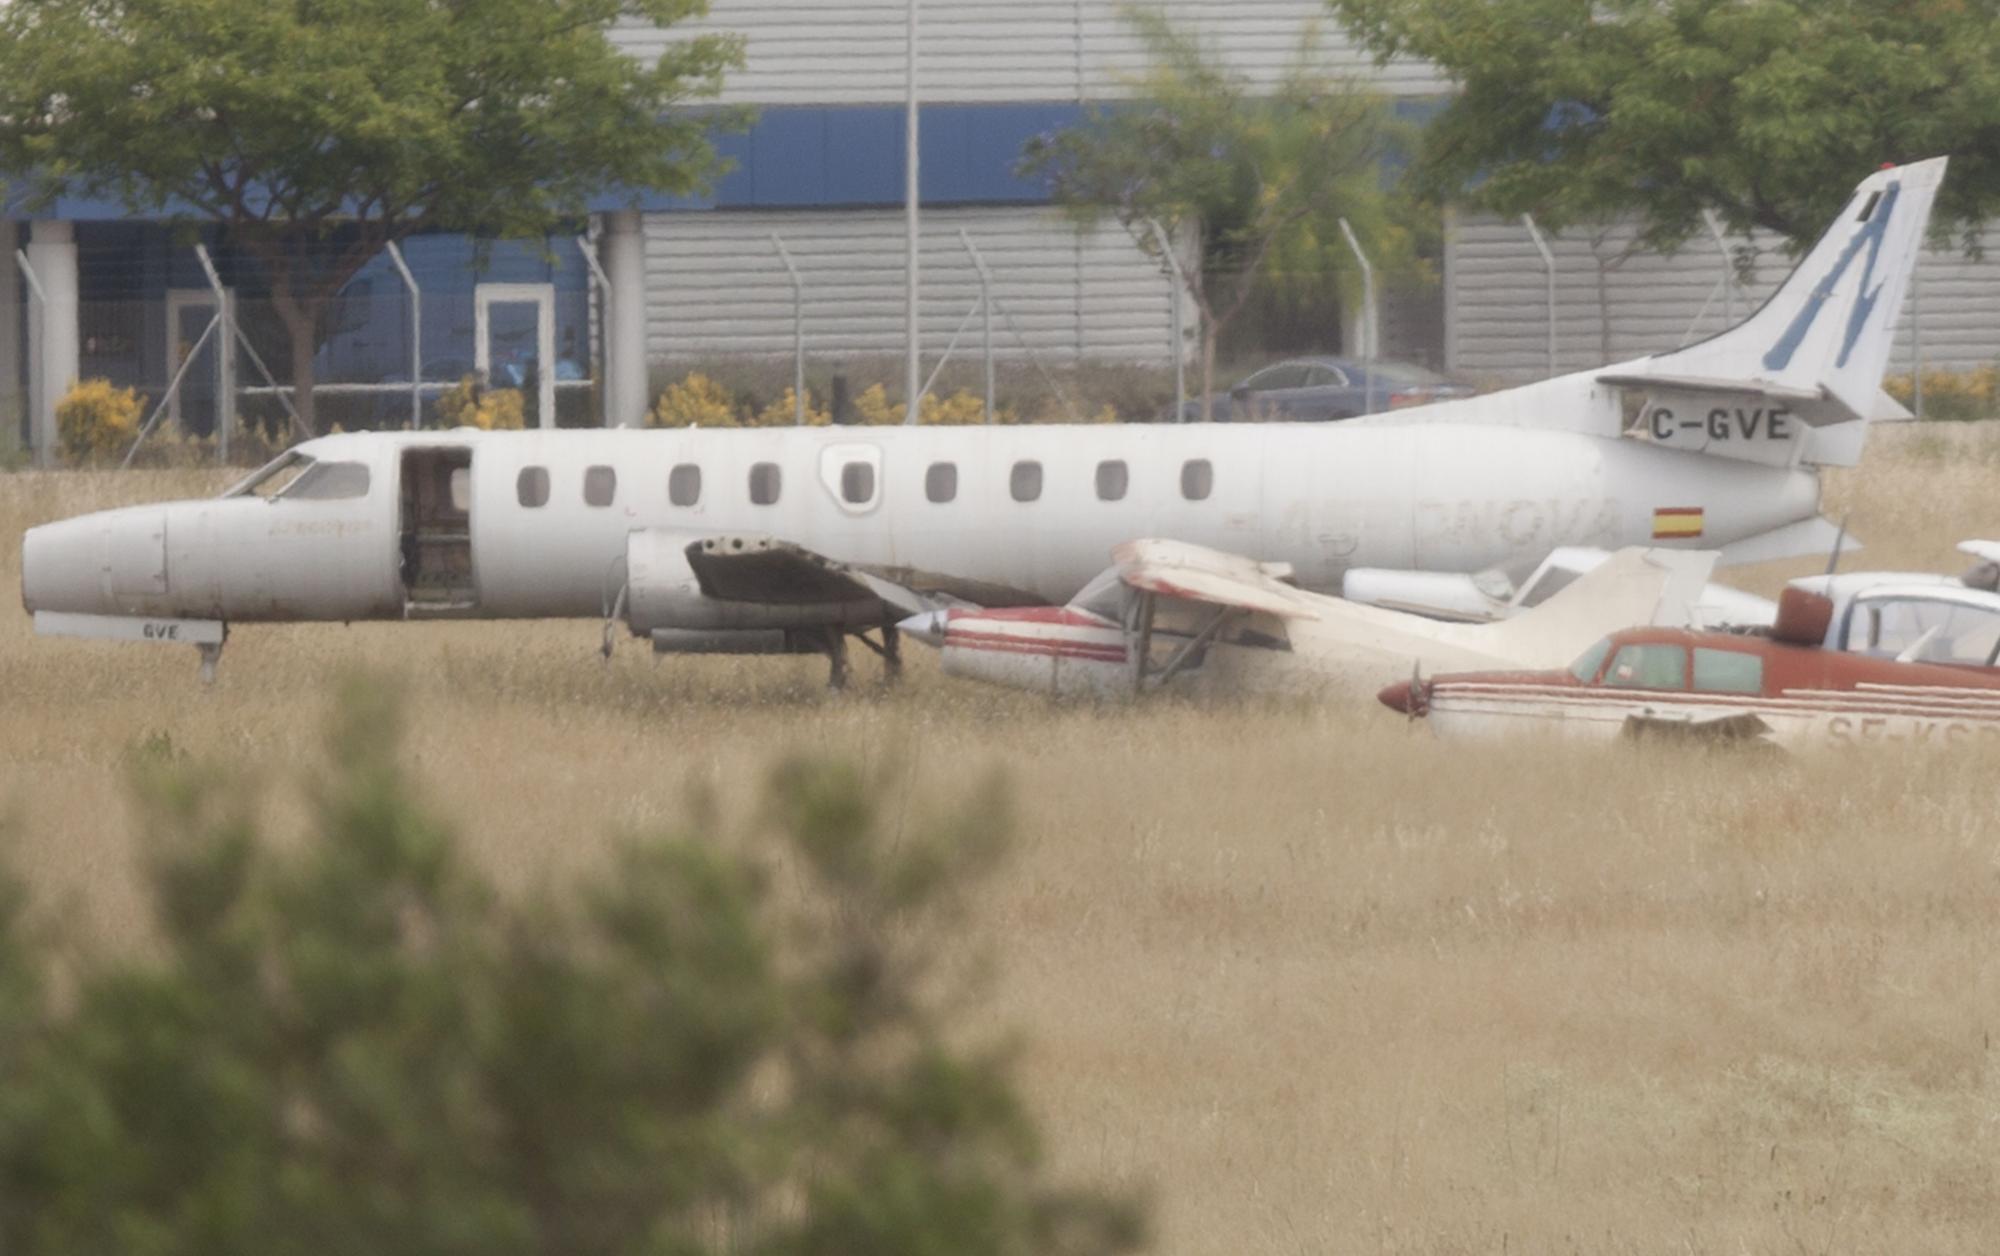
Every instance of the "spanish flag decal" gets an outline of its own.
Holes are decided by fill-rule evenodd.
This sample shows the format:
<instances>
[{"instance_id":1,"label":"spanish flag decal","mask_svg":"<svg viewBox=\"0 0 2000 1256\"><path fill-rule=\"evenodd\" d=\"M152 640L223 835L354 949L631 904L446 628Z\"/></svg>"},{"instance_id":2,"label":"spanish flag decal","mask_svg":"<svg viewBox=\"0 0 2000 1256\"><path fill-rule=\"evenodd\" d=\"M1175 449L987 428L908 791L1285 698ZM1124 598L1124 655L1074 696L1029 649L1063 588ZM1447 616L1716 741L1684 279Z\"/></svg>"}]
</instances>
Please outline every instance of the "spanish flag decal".
<instances>
[{"instance_id":1,"label":"spanish flag decal","mask_svg":"<svg viewBox=\"0 0 2000 1256\"><path fill-rule=\"evenodd\" d=\"M1653 516L1653 539L1657 540L1698 538L1702 536L1704 527L1702 507L1665 507L1655 509Z\"/></svg>"}]
</instances>

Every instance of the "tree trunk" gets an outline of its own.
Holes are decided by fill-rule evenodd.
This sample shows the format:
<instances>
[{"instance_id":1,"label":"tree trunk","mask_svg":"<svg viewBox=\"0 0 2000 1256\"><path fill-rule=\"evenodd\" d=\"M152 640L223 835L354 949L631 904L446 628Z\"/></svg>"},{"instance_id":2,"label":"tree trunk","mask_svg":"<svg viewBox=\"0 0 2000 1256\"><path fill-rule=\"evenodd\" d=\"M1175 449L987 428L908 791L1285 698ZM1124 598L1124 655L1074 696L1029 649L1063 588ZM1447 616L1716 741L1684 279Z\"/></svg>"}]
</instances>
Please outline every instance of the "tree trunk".
<instances>
[{"instance_id":1,"label":"tree trunk","mask_svg":"<svg viewBox=\"0 0 2000 1256\"><path fill-rule=\"evenodd\" d=\"M296 301L274 294L274 305L286 327L290 342L293 403L306 430L315 435L321 434L315 418L315 387L316 319L311 311L301 308Z\"/></svg>"}]
</instances>

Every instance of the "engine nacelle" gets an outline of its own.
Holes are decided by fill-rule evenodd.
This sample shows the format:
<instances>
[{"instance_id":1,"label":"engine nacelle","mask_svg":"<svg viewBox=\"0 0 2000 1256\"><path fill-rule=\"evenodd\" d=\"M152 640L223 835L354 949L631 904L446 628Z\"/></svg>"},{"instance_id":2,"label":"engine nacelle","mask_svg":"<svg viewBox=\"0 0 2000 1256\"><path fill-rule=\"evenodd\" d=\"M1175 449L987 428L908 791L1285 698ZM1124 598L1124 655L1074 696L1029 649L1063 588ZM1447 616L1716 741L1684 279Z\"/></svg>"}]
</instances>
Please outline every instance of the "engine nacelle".
<instances>
[{"instance_id":1,"label":"engine nacelle","mask_svg":"<svg viewBox=\"0 0 2000 1256\"><path fill-rule=\"evenodd\" d=\"M787 634L787 630L840 628L856 630L880 625L884 619L883 603L876 597L822 596L796 583L773 582L770 601L727 600L706 594L688 553L692 548L751 565L767 554L777 558L779 551L767 538L740 536L694 538L685 532L650 530L630 533L627 545L626 622L635 636L653 636L657 648L706 653L773 653L790 651L770 648L770 638L748 634ZM740 651L723 647L733 637L746 647ZM660 631L679 644L661 648Z\"/></svg>"}]
</instances>

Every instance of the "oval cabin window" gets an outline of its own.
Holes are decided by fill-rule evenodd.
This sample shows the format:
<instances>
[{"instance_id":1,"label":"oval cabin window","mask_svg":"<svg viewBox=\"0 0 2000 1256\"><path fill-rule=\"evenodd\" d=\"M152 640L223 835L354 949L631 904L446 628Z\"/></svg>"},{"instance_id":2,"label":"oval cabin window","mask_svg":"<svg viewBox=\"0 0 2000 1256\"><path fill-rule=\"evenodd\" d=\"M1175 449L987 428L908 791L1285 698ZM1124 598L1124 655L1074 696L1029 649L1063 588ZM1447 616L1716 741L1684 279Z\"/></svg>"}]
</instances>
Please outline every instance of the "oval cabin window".
<instances>
[{"instance_id":1,"label":"oval cabin window","mask_svg":"<svg viewBox=\"0 0 2000 1256\"><path fill-rule=\"evenodd\" d=\"M775 463L761 462L753 465L750 470L748 485L750 499L753 505L765 506L774 505L779 499L782 485L781 468Z\"/></svg>"},{"instance_id":2,"label":"oval cabin window","mask_svg":"<svg viewBox=\"0 0 2000 1256\"><path fill-rule=\"evenodd\" d=\"M1095 475L1096 495L1101 501L1118 501L1124 499L1129 486L1129 469L1123 460L1108 460L1097 464Z\"/></svg>"},{"instance_id":3,"label":"oval cabin window","mask_svg":"<svg viewBox=\"0 0 2000 1256\"><path fill-rule=\"evenodd\" d=\"M694 464L678 464L671 469L668 480L668 492L670 503L677 507L692 507L699 503L701 491L701 468Z\"/></svg>"},{"instance_id":4,"label":"oval cabin window","mask_svg":"<svg viewBox=\"0 0 2000 1256\"><path fill-rule=\"evenodd\" d=\"M842 466L840 481L842 499L849 504L864 505L872 501L875 493L875 467L868 462L850 461Z\"/></svg>"},{"instance_id":5,"label":"oval cabin window","mask_svg":"<svg viewBox=\"0 0 2000 1256\"><path fill-rule=\"evenodd\" d=\"M949 503L955 499L958 485L958 478L956 464L948 462L930 464L926 472L925 487L927 500L933 503Z\"/></svg>"},{"instance_id":6,"label":"oval cabin window","mask_svg":"<svg viewBox=\"0 0 2000 1256\"><path fill-rule=\"evenodd\" d=\"M1010 474L1010 493L1015 501L1024 503L1037 501L1042 492L1043 474L1042 464L1037 461L1022 461L1014 464Z\"/></svg>"},{"instance_id":7,"label":"oval cabin window","mask_svg":"<svg viewBox=\"0 0 2000 1256\"><path fill-rule=\"evenodd\" d=\"M1184 462L1181 472L1181 491L1185 499L1192 501L1202 501L1209 497L1213 488L1213 470L1211 462L1205 459L1197 459Z\"/></svg>"},{"instance_id":8,"label":"oval cabin window","mask_svg":"<svg viewBox=\"0 0 2000 1256\"><path fill-rule=\"evenodd\" d=\"M616 470L610 466L600 465L586 468L583 484L583 497L586 505L595 508L611 507L615 498L616 488Z\"/></svg>"},{"instance_id":9,"label":"oval cabin window","mask_svg":"<svg viewBox=\"0 0 2000 1256\"><path fill-rule=\"evenodd\" d=\"M517 500L523 508L537 508L545 506L550 497L550 478L546 467L530 466L522 469L517 478Z\"/></svg>"}]
</instances>

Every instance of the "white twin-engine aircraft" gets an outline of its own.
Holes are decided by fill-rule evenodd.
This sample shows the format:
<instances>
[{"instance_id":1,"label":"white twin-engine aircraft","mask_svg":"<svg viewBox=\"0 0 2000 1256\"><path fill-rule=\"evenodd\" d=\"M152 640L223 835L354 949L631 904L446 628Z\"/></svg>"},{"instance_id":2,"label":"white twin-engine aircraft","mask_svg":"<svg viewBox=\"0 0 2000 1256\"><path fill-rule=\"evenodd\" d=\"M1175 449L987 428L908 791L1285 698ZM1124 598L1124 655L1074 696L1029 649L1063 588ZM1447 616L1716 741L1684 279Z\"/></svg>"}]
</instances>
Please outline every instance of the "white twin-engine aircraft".
<instances>
[{"instance_id":1,"label":"white twin-engine aircraft","mask_svg":"<svg viewBox=\"0 0 2000 1256\"><path fill-rule=\"evenodd\" d=\"M210 676L228 625L255 621L571 617L619 619L662 652L827 652L839 681L850 635L897 664L898 625L911 617L940 638L939 611L1065 605L1130 541L1170 538L1183 565L1251 572L1307 593L1337 594L1349 568L1526 575L1557 545L1718 549L1725 564L1828 551L1835 530L1818 516L1818 467L1855 464L1870 420L1903 412L1880 391L1893 331L1946 161L1939 159L1876 172L1768 304L1730 332L1677 351L1484 396L1339 423L358 433L307 440L217 498L109 510L31 529L23 541L23 599L40 632L194 643ZM1141 684L1156 648L1189 659L1222 637L1287 650L1287 618L1260 607L1131 586L1138 593L1109 628L1125 637ZM1201 607L1177 637L1162 602Z\"/></svg>"}]
</instances>

